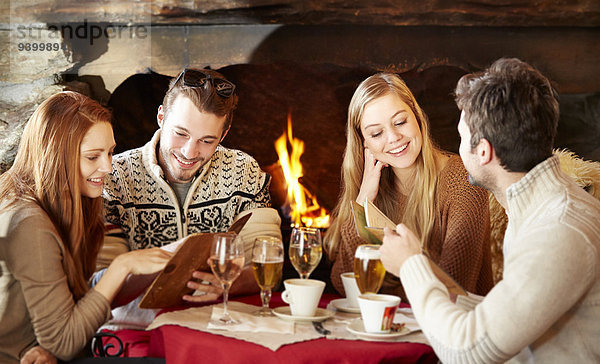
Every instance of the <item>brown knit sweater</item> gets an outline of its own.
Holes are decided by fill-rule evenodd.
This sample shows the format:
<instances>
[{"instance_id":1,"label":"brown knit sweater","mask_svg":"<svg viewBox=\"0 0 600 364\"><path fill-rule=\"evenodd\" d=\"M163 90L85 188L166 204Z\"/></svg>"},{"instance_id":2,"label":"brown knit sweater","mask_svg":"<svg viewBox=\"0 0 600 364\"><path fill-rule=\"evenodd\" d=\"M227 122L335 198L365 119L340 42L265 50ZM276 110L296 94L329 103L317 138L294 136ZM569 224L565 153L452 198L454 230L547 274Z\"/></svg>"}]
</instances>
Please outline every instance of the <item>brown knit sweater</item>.
<instances>
[{"instance_id":1,"label":"brown knit sweater","mask_svg":"<svg viewBox=\"0 0 600 364\"><path fill-rule=\"evenodd\" d=\"M490 229L488 199L488 193L481 188L470 185L467 179L467 173L459 156L452 156L438 177L436 215L428 249L432 259L467 291L481 295L485 294L493 287L490 250ZM353 258L357 246L365 243L359 236L352 220L348 220L341 228L341 238L335 256L331 257L334 261L331 274L332 283L339 293L344 294L340 273L353 271ZM399 295L407 303L406 296L399 279L391 274L387 273L380 293ZM406 203L406 196L399 201L399 206L403 209Z\"/></svg>"}]
</instances>

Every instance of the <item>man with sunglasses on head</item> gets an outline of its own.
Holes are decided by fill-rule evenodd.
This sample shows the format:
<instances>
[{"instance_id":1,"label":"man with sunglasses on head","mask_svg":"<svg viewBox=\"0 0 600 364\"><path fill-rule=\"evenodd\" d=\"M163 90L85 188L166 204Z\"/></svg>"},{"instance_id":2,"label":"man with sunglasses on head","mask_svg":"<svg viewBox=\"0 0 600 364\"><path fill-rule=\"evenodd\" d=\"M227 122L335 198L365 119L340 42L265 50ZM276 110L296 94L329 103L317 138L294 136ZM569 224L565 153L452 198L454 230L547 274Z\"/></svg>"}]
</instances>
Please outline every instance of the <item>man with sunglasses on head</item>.
<instances>
[{"instance_id":1,"label":"man with sunglasses on head","mask_svg":"<svg viewBox=\"0 0 600 364\"><path fill-rule=\"evenodd\" d=\"M237 100L235 85L216 71L207 69L184 69L171 83L157 114L158 129L147 145L114 156L113 171L104 183L105 213L109 228L99 263L100 267L122 252L167 245L193 233L227 231L233 222L251 212L251 217L239 234L244 242L246 267L231 288L231 295L259 292L250 267L252 244L259 234L281 238L280 219L276 210L270 208L269 175L263 172L256 161L246 153L219 145L229 130ZM151 322L156 311L136 308L142 293L154 277L135 277L122 288L121 298L139 297L131 303L114 310L110 328L143 328ZM196 302L216 300L222 295L221 283L211 273L196 271L187 286L196 290L196 294L182 297L185 301Z\"/></svg>"}]
</instances>

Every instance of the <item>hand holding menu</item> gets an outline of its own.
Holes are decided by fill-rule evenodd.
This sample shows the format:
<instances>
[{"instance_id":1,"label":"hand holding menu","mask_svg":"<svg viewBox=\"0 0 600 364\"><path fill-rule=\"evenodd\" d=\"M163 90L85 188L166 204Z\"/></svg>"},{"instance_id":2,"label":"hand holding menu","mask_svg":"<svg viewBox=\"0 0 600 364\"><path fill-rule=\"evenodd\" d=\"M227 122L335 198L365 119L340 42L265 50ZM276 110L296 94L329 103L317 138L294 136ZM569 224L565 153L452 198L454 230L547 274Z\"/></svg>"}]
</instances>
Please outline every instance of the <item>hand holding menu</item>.
<instances>
[{"instance_id":1,"label":"hand holding menu","mask_svg":"<svg viewBox=\"0 0 600 364\"><path fill-rule=\"evenodd\" d=\"M371 202L366 200L364 208L354 201L352 201L352 208L354 220L359 236L369 243L376 244L382 244L384 234L382 228L387 227L395 231L396 224L392 221ZM436 276L447 288L449 292L458 295L467 295L466 291L433 261L426 252L422 253L427 257L433 272Z\"/></svg>"},{"instance_id":2,"label":"hand holding menu","mask_svg":"<svg viewBox=\"0 0 600 364\"><path fill-rule=\"evenodd\" d=\"M162 308L175 306L179 306L185 303L182 299L183 295L190 294L195 290L187 287L187 282L192 279L192 274L195 270L210 272L210 268L207 262L209 256L214 233L197 233L186 236L179 242L171 244L165 248L170 251L174 248L176 249L173 255L167 263L165 267L153 281L137 307L142 308ZM227 232L239 233L250 217L253 213L248 213L233 223Z\"/></svg>"}]
</instances>

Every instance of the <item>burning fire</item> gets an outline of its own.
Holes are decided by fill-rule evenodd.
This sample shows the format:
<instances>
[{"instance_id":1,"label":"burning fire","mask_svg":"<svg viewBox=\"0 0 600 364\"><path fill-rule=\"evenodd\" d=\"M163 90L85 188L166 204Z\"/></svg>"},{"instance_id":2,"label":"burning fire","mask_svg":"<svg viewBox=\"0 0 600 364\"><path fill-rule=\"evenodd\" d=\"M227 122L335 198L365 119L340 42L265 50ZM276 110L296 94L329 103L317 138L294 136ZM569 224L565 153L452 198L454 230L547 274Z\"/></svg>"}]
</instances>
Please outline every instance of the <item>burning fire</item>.
<instances>
[{"instance_id":1,"label":"burning fire","mask_svg":"<svg viewBox=\"0 0 600 364\"><path fill-rule=\"evenodd\" d=\"M291 112L288 116L287 132L285 132L275 141L275 148L279 158L278 162L282 168L285 179L287 190L287 203L291 211L290 215L293 226L321 227L329 227L329 216L326 210L320 206L315 196L298 181L303 175L303 170L300 158L304 151L304 142L293 137L292 130ZM291 158L288 152L288 141L291 147Z\"/></svg>"}]
</instances>

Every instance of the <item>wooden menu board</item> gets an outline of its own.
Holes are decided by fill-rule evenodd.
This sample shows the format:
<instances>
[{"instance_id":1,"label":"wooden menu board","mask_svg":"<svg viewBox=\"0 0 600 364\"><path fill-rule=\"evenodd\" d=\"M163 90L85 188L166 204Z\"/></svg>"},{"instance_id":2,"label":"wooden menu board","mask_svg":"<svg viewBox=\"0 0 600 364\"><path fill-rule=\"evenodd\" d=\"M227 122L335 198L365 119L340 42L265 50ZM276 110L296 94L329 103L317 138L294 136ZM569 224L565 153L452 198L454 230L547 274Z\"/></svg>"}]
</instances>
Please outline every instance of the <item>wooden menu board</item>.
<instances>
[{"instance_id":1,"label":"wooden menu board","mask_svg":"<svg viewBox=\"0 0 600 364\"><path fill-rule=\"evenodd\" d=\"M210 254L211 246L215 233L197 233L186 236L182 241L165 267L158 275L151 284L137 307L146 309L155 308L163 308L183 305L187 302L182 299L183 295L192 294L195 290L187 287L187 283L191 278L194 270L210 272L210 268L207 262ZM235 221L227 232L239 233L250 217L253 213L250 213Z\"/></svg>"}]
</instances>

